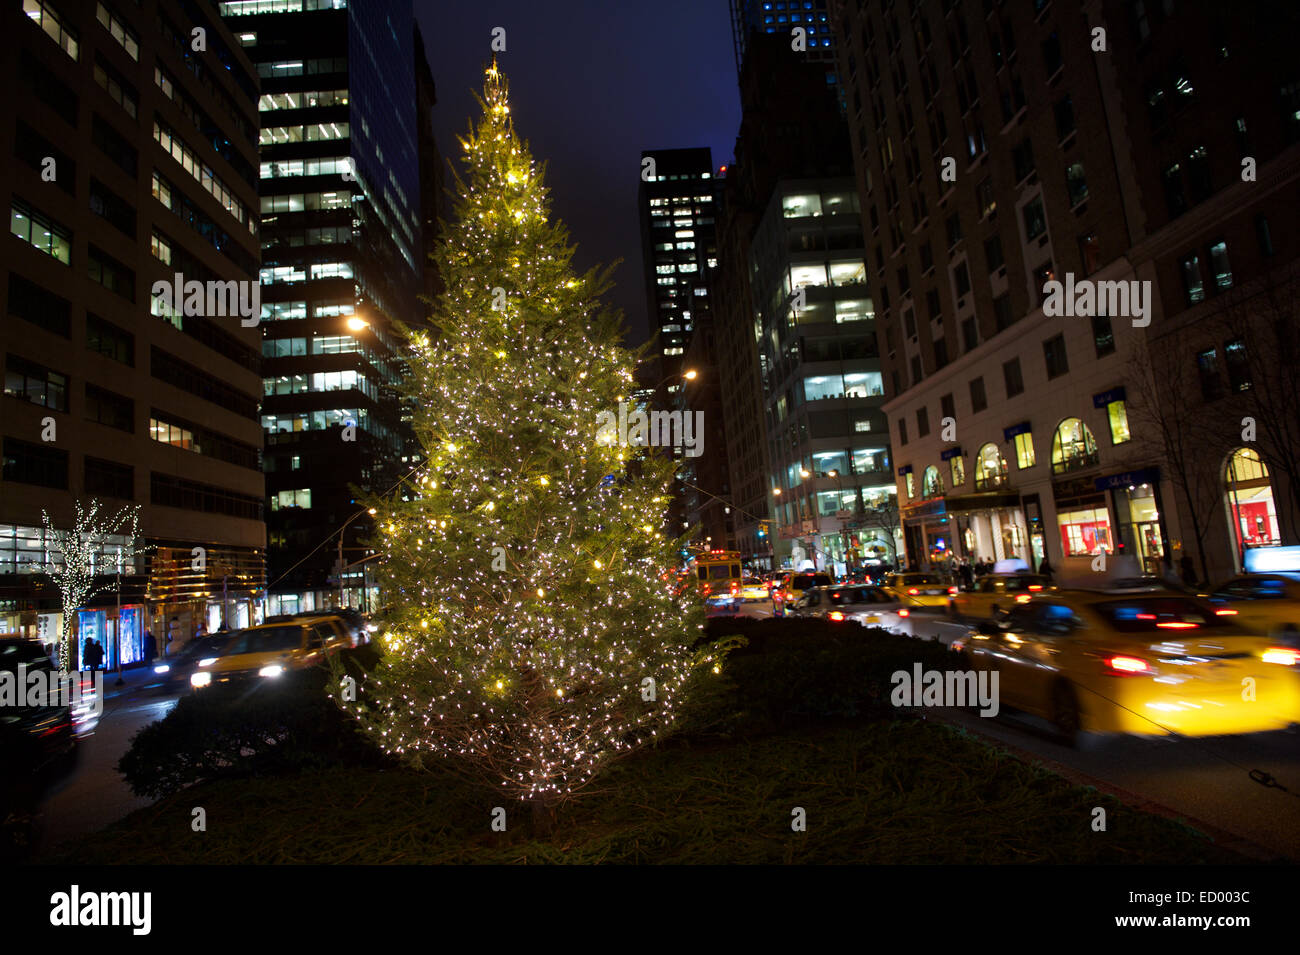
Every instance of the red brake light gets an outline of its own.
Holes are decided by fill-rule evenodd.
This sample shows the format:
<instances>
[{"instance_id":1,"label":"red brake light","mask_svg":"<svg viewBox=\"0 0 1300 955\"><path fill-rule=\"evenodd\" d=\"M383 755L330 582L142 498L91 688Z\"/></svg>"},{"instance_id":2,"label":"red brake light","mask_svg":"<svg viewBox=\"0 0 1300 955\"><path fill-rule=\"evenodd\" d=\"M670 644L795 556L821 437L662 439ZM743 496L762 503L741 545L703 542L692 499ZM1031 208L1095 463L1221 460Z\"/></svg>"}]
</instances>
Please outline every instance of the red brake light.
<instances>
[{"instance_id":1,"label":"red brake light","mask_svg":"<svg viewBox=\"0 0 1300 955\"><path fill-rule=\"evenodd\" d=\"M1139 658L1121 655L1105 658L1105 662L1112 670L1122 673L1143 673L1149 670L1147 662Z\"/></svg>"},{"instance_id":2,"label":"red brake light","mask_svg":"<svg viewBox=\"0 0 1300 955\"><path fill-rule=\"evenodd\" d=\"M1199 624L1186 622L1177 621L1179 622L1161 622L1157 623L1157 628L1170 629L1179 629L1181 630L1198 628Z\"/></svg>"},{"instance_id":3,"label":"red brake light","mask_svg":"<svg viewBox=\"0 0 1300 955\"><path fill-rule=\"evenodd\" d=\"M828 614L828 618L833 621L844 621L844 616L843 612L837 611L832 611Z\"/></svg>"},{"instance_id":4,"label":"red brake light","mask_svg":"<svg viewBox=\"0 0 1300 955\"><path fill-rule=\"evenodd\" d=\"M1238 614L1238 611L1234 609L1219 609L1215 611L1217 616L1225 616L1234 615Z\"/></svg>"},{"instance_id":5,"label":"red brake light","mask_svg":"<svg viewBox=\"0 0 1300 955\"><path fill-rule=\"evenodd\" d=\"M911 595L919 595L919 588L909 588L907 592Z\"/></svg>"},{"instance_id":6,"label":"red brake light","mask_svg":"<svg viewBox=\"0 0 1300 955\"><path fill-rule=\"evenodd\" d=\"M1136 619L1141 620L1157 620L1157 615L1153 614L1145 613L1136 613Z\"/></svg>"},{"instance_id":7,"label":"red brake light","mask_svg":"<svg viewBox=\"0 0 1300 955\"><path fill-rule=\"evenodd\" d=\"M948 591L949 595L956 595L958 592L958 588L955 586L949 586Z\"/></svg>"},{"instance_id":8,"label":"red brake light","mask_svg":"<svg viewBox=\"0 0 1300 955\"><path fill-rule=\"evenodd\" d=\"M910 611L906 608L900 608L898 611L898 617L906 617L910 616Z\"/></svg>"},{"instance_id":9,"label":"red brake light","mask_svg":"<svg viewBox=\"0 0 1300 955\"><path fill-rule=\"evenodd\" d=\"M730 589L732 593L738 592L739 588L739 584L735 582L731 582Z\"/></svg>"},{"instance_id":10,"label":"red brake light","mask_svg":"<svg viewBox=\"0 0 1300 955\"><path fill-rule=\"evenodd\" d=\"M1042 585L1032 585L1032 584L1028 586L1028 590L1035 592L1040 591L1043 589Z\"/></svg>"},{"instance_id":11,"label":"red brake light","mask_svg":"<svg viewBox=\"0 0 1300 955\"><path fill-rule=\"evenodd\" d=\"M702 588L702 592L707 595L711 590L710 585L704 584Z\"/></svg>"}]
</instances>

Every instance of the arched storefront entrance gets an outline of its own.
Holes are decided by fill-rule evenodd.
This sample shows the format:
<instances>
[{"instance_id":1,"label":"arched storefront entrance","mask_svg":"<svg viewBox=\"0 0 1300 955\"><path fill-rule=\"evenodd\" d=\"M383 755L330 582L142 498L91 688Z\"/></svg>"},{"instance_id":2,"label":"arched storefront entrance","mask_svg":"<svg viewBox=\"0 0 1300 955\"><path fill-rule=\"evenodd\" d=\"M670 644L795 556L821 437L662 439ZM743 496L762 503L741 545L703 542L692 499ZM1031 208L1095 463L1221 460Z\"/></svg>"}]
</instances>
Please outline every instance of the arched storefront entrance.
<instances>
[{"instance_id":1,"label":"arched storefront entrance","mask_svg":"<svg viewBox=\"0 0 1300 955\"><path fill-rule=\"evenodd\" d=\"M1245 447L1237 449L1229 458L1225 470L1225 497L1230 523L1233 527L1237 566L1243 566L1245 550L1255 547L1275 546L1281 543L1273 492L1268 470L1256 451Z\"/></svg>"}]
</instances>

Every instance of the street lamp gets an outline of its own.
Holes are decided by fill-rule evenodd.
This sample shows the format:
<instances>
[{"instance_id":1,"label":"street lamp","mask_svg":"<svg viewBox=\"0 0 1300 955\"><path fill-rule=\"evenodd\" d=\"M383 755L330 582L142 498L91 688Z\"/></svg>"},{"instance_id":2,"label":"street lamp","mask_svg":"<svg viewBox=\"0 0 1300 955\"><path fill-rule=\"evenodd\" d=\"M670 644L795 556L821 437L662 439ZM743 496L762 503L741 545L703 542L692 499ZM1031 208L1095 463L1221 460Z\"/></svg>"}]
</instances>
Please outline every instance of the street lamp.
<instances>
[{"instance_id":1,"label":"street lamp","mask_svg":"<svg viewBox=\"0 0 1300 955\"><path fill-rule=\"evenodd\" d=\"M843 511L843 492L842 477L837 469L832 469L823 473L823 476L832 478L836 480L838 490L837 505L837 511ZM840 517L840 527L841 549L845 557L847 563L848 552L847 541L845 532L844 519Z\"/></svg>"},{"instance_id":2,"label":"street lamp","mask_svg":"<svg viewBox=\"0 0 1300 955\"><path fill-rule=\"evenodd\" d=\"M374 507L359 511L350 517L339 529L338 553L338 586L339 590L338 609L343 609L344 599L344 574L345 570L344 555L344 532L351 523L363 515L373 516L377 513ZM365 582L366 572L363 567L362 599L365 599Z\"/></svg>"}]
</instances>

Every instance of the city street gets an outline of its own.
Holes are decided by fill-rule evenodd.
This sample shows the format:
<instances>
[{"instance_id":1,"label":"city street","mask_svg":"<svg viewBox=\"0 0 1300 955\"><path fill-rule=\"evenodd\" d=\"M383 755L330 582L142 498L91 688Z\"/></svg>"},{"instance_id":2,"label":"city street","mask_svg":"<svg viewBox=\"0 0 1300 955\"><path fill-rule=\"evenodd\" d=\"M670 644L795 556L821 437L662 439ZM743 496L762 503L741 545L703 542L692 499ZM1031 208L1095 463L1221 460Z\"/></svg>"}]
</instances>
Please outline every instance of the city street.
<instances>
[{"instance_id":1,"label":"city street","mask_svg":"<svg viewBox=\"0 0 1300 955\"><path fill-rule=\"evenodd\" d=\"M134 796L116 769L117 762L127 750L134 735L143 727L166 716L176 702L177 697L157 695L156 691L138 688L147 674L142 670L127 672L128 684L114 697L116 674L107 674L104 688L109 695L94 733L79 741L80 750L75 767L67 774L51 783L42 797L35 820L34 849L37 858L56 850L60 844L96 831L122 818L134 810L150 804L151 800Z\"/></svg>"},{"instance_id":2,"label":"city street","mask_svg":"<svg viewBox=\"0 0 1300 955\"><path fill-rule=\"evenodd\" d=\"M1011 712L987 719L956 709L938 710L945 719L1030 757L1048 760L1096 780L1103 789L1108 785L1296 860L1300 858L1300 734L1283 732L1200 738L1122 737L1093 741L1082 750L1065 746L1037 719ZM1284 789L1265 787L1248 776L1254 768L1270 773Z\"/></svg>"}]
</instances>

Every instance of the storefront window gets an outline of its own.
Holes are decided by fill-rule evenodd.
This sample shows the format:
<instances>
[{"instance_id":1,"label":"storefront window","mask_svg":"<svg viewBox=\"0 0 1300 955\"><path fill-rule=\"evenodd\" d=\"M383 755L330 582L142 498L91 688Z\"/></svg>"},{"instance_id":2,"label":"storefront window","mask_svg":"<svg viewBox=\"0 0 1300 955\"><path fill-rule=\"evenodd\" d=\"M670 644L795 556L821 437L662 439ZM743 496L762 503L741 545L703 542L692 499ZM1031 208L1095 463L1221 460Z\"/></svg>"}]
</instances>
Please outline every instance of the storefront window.
<instances>
[{"instance_id":1,"label":"storefront window","mask_svg":"<svg viewBox=\"0 0 1300 955\"><path fill-rule=\"evenodd\" d=\"M1068 556L1080 556L1098 554L1102 548L1110 553L1113 549L1109 516L1108 511L1103 507L1060 512L1057 517L1061 535L1063 552Z\"/></svg>"},{"instance_id":2,"label":"storefront window","mask_svg":"<svg viewBox=\"0 0 1300 955\"><path fill-rule=\"evenodd\" d=\"M915 498L915 494L914 477L913 473L909 471L906 475L906 490L908 499L911 500Z\"/></svg>"},{"instance_id":3,"label":"storefront window","mask_svg":"<svg viewBox=\"0 0 1300 955\"><path fill-rule=\"evenodd\" d=\"M951 482L953 487L963 486L965 482L964 463L964 458L960 454L950 459L951 475Z\"/></svg>"},{"instance_id":4,"label":"storefront window","mask_svg":"<svg viewBox=\"0 0 1300 955\"><path fill-rule=\"evenodd\" d=\"M1018 468L1023 470L1034 466L1036 462L1032 436L1032 432L1027 431L1015 436L1015 445Z\"/></svg>"},{"instance_id":5,"label":"storefront window","mask_svg":"<svg viewBox=\"0 0 1300 955\"><path fill-rule=\"evenodd\" d=\"M1003 487L1007 482L1008 468L1006 460L996 445L990 442L981 447L977 456L977 469L975 477L975 487L977 491L988 490Z\"/></svg>"},{"instance_id":6,"label":"storefront window","mask_svg":"<svg viewBox=\"0 0 1300 955\"><path fill-rule=\"evenodd\" d=\"M1268 469L1254 450L1240 447L1230 458L1225 472L1228 504L1233 517L1239 555L1250 547L1275 545L1280 543L1276 509Z\"/></svg>"},{"instance_id":7,"label":"storefront window","mask_svg":"<svg viewBox=\"0 0 1300 955\"><path fill-rule=\"evenodd\" d=\"M944 488L942 478L937 467L931 465L925 470L923 478L923 498L930 498L944 494Z\"/></svg>"},{"instance_id":8,"label":"storefront window","mask_svg":"<svg viewBox=\"0 0 1300 955\"><path fill-rule=\"evenodd\" d=\"M1054 436L1052 450L1053 474L1062 474L1097 464L1099 459L1097 446L1094 438L1087 426L1079 418L1068 418L1059 425Z\"/></svg>"},{"instance_id":9,"label":"storefront window","mask_svg":"<svg viewBox=\"0 0 1300 955\"><path fill-rule=\"evenodd\" d=\"M1126 442L1131 439L1126 408L1126 403L1123 399L1108 403L1107 408L1107 415L1113 445Z\"/></svg>"}]
</instances>

